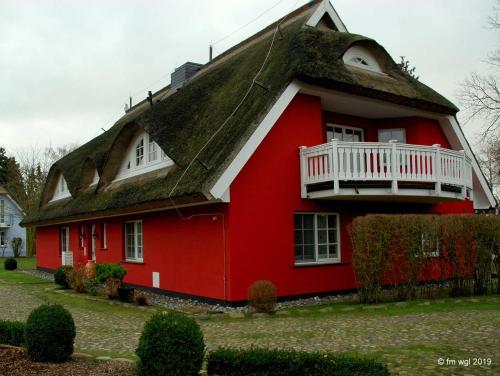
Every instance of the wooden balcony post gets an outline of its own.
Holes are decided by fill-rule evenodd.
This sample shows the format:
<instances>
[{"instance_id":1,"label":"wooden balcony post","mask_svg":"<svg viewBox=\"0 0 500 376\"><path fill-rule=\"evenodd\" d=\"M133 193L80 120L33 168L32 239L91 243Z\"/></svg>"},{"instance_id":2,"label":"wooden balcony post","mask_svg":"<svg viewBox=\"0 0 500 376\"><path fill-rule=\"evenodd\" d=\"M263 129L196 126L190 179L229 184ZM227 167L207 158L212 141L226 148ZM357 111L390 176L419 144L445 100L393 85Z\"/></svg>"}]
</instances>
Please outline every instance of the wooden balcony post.
<instances>
[{"instance_id":1,"label":"wooden balcony post","mask_svg":"<svg viewBox=\"0 0 500 376\"><path fill-rule=\"evenodd\" d=\"M398 180L396 164L397 164L397 157L396 155L397 151L396 146L397 140L390 140L389 142L391 145L391 178L392 180L391 187L393 195L398 193Z\"/></svg>"},{"instance_id":2,"label":"wooden balcony post","mask_svg":"<svg viewBox=\"0 0 500 376\"><path fill-rule=\"evenodd\" d=\"M440 148L441 144L434 144L432 145L435 149L435 155L433 168L435 179L435 191L436 195L440 196L441 194L441 170L442 166Z\"/></svg>"},{"instance_id":3,"label":"wooden balcony post","mask_svg":"<svg viewBox=\"0 0 500 376\"><path fill-rule=\"evenodd\" d=\"M300 146L299 149L300 163L301 191L301 198L307 198L307 193L306 180L308 176L307 171L308 166L307 165L307 159L304 155L304 150L307 148L304 146Z\"/></svg>"},{"instance_id":4,"label":"wooden balcony post","mask_svg":"<svg viewBox=\"0 0 500 376\"><path fill-rule=\"evenodd\" d=\"M463 184L462 187L462 198L465 199L467 195L467 188L466 169L466 155L464 150L460 150L461 155L462 155L460 172L460 176Z\"/></svg>"},{"instance_id":5,"label":"wooden balcony post","mask_svg":"<svg viewBox=\"0 0 500 376\"><path fill-rule=\"evenodd\" d=\"M333 184L334 194L338 194L340 193L339 184L339 168L338 143L338 139L333 138L331 142L332 142L332 155L333 177Z\"/></svg>"}]
</instances>

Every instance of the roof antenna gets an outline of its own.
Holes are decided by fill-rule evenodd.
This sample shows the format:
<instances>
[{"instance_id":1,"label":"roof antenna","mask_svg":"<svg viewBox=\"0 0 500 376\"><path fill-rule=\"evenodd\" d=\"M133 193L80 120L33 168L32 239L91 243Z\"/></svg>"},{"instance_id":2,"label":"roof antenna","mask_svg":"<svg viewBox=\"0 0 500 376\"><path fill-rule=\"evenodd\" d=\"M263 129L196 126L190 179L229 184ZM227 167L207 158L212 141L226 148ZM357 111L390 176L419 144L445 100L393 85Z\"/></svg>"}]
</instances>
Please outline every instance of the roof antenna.
<instances>
[{"instance_id":1,"label":"roof antenna","mask_svg":"<svg viewBox=\"0 0 500 376\"><path fill-rule=\"evenodd\" d=\"M148 91L148 101L151 107L153 106L153 102L152 91Z\"/></svg>"},{"instance_id":2,"label":"roof antenna","mask_svg":"<svg viewBox=\"0 0 500 376\"><path fill-rule=\"evenodd\" d=\"M213 58L213 46L211 45L209 45L209 62L211 62Z\"/></svg>"}]
</instances>

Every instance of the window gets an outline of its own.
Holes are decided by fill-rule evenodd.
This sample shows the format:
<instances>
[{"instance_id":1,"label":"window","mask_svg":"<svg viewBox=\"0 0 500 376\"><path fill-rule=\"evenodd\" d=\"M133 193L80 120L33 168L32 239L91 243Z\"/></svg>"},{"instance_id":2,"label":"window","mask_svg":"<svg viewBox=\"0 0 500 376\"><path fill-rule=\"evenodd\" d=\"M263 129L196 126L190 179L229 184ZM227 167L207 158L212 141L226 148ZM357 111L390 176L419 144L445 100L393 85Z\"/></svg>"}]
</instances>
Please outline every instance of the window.
<instances>
[{"instance_id":1,"label":"window","mask_svg":"<svg viewBox=\"0 0 500 376\"><path fill-rule=\"evenodd\" d=\"M63 179L65 178L61 179L60 184L60 193L64 193L67 189L67 185L65 179Z\"/></svg>"},{"instance_id":2,"label":"window","mask_svg":"<svg viewBox=\"0 0 500 376\"><path fill-rule=\"evenodd\" d=\"M5 230L0 230L0 246L4 247L7 246L6 234Z\"/></svg>"},{"instance_id":3,"label":"window","mask_svg":"<svg viewBox=\"0 0 500 376\"><path fill-rule=\"evenodd\" d=\"M126 260L128 261L143 262L143 255L142 232L142 221L131 221L125 223L125 244Z\"/></svg>"},{"instance_id":4,"label":"window","mask_svg":"<svg viewBox=\"0 0 500 376\"><path fill-rule=\"evenodd\" d=\"M102 223L101 226L101 247L102 249L106 249L108 248L107 241L107 225L106 223Z\"/></svg>"},{"instance_id":5,"label":"window","mask_svg":"<svg viewBox=\"0 0 500 376\"><path fill-rule=\"evenodd\" d=\"M62 227L60 231L60 240L61 252L69 252L69 228L67 227Z\"/></svg>"},{"instance_id":6,"label":"window","mask_svg":"<svg viewBox=\"0 0 500 376\"><path fill-rule=\"evenodd\" d=\"M371 50L359 45L355 45L347 50L343 56L343 60L345 64L373 72L384 74L381 65L375 55Z\"/></svg>"},{"instance_id":7,"label":"window","mask_svg":"<svg viewBox=\"0 0 500 376\"><path fill-rule=\"evenodd\" d=\"M439 257L440 253L439 248L439 238L431 235L427 233L422 233L421 236L421 247L422 253L424 257Z\"/></svg>"},{"instance_id":8,"label":"window","mask_svg":"<svg viewBox=\"0 0 500 376\"><path fill-rule=\"evenodd\" d=\"M2 200L0 200L0 223L5 223L5 202L2 198Z\"/></svg>"},{"instance_id":9,"label":"window","mask_svg":"<svg viewBox=\"0 0 500 376\"><path fill-rule=\"evenodd\" d=\"M149 154L149 162L152 162L157 160L157 145L150 137L149 142L148 148Z\"/></svg>"},{"instance_id":10,"label":"window","mask_svg":"<svg viewBox=\"0 0 500 376\"><path fill-rule=\"evenodd\" d=\"M142 137L139 142L136 146L136 166L141 166L144 160L144 140Z\"/></svg>"},{"instance_id":11,"label":"window","mask_svg":"<svg viewBox=\"0 0 500 376\"><path fill-rule=\"evenodd\" d=\"M294 215L295 231L295 264L318 263L331 263L340 261L339 243L339 219L337 214L317 214L302 213Z\"/></svg>"},{"instance_id":12,"label":"window","mask_svg":"<svg viewBox=\"0 0 500 376\"><path fill-rule=\"evenodd\" d=\"M392 140L396 140L399 143L406 143L405 129L401 128L399 129L379 129L378 134L379 142L388 142Z\"/></svg>"},{"instance_id":13,"label":"window","mask_svg":"<svg viewBox=\"0 0 500 376\"><path fill-rule=\"evenodd\" d=\"M59 173L58 179L57 182L52 199L51 200L51 201L55 201L69 197L71 197L71 194L67 186L67 184L62 173Z\"/></svg>"},{"instance_id":14,"label":"window","mask_svg":"<svg viewBox=\"0 0 500 376\"><path fill-rule=\"evenodd\" d=\"M330 142L334 138L340 141L358 142L362 142L364 138L363 129L359 128L329 124L327 124L327 141Z\"/></svg>"}]
</instances>

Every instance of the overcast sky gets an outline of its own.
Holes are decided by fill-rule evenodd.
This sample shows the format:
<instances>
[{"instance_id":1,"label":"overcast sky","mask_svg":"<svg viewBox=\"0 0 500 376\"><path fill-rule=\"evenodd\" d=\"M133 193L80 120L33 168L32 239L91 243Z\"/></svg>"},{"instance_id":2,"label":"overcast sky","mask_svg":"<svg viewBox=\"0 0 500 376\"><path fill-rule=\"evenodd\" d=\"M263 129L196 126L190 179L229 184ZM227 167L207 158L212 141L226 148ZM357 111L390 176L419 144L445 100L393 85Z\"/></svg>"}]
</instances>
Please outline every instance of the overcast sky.
<instances>
[{"instance_id":1,"label":"overcast sky","mask_svg":"<svg viewBox=\"0 0 500 376\"><path fill-rule=\"evenodd\" d=\"M267 0L186 0L182 1L164 0L135 1L129 0L0 0L0 143L11 154L28 145L55 146L73 143L82 144L109 127L124 113L123 108L131 94L135 103L143 99L149 90L156 90L169 83L171 71L186 61L205 63L208 58L208 46L256 18L278 2ZM482 71L486 68L482 61L498 42L495 32L487 28L487 20L495 4L494 0L331 0L350 32L366 35L375 39L397 60L403 54L416 66L422 82L426 83L456 103L459 84L471 71ZM246 27L215 45L215 52L220 53L270 23L307 1L282 0L274 8ZM466 134L471 138L478 123L465 126Z\"/></svg>"}]
</instances>

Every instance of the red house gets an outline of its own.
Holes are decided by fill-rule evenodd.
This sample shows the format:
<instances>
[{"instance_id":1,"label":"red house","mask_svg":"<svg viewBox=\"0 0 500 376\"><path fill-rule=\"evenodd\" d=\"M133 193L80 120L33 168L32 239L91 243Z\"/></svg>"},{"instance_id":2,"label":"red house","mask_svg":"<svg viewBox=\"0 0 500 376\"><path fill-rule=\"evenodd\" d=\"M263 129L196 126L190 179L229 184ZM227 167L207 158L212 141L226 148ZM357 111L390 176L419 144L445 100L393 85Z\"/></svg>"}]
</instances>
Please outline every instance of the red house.
<instances>
[{"instance_id":1,"label":"red house","mask_svg":"<svg viewBox=\"0 0 500 376\"><path fill-rule=\"evenodd\" d=\"M38 212L25 220L26 226L36 226L37 267L50 271L62 264L81 264L92 258L97 262L119 262L129 271L124 282L172 294L228 303L246 301L248 287L256 280L269 279L276 285L280 298L356 289L351 261L352 250L347 228L354 217L371 213L470 213L496 204L456 118L457 108L447 99L401 70L382 46L372 39L349 33L329 2L316 0L302 7L204 65L187 63L173 73L171 84L130 109L114 126L51 166Z\"/></svg>"}]
</instances>

